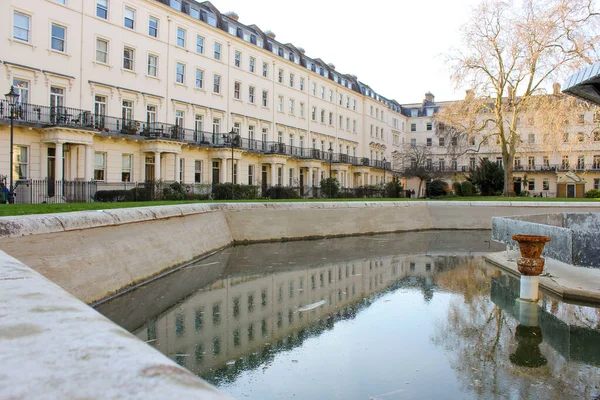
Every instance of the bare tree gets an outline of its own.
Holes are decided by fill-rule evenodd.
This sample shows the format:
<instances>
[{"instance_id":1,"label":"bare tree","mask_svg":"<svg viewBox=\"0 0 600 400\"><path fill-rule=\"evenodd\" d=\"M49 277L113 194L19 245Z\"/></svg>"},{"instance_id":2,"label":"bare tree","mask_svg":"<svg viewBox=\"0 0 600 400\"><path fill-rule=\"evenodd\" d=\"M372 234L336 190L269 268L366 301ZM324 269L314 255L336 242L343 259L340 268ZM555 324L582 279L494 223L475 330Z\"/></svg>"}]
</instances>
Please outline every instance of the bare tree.
<instances>
[{"instance_id":1,"label":"bare tree","mask_svg":"<svg viewBox=\"0 0 600 400\"><path fill-rule=\"evenodd\" d=\"M422 186L423 182L431 179L434 175L434 170L430 164L429 166L432 156L432 147L425 145L427 144L411 145L403 145L402 151L397 151L393 153L393 164L397 174L405 178L419 178L419 186L417 196L420 196Z\"/></svg>"},{"instance_id":2,"label":"bare tree","mask_svg":"<svg viewBox=\"0 0 600 400\"><path fill-rule=\"evenodd\" d=\"M458 87L468 87L466 99L447 105L438 116L439 121L453 128L463 136L463 143L469 143L468 148L475 150L486 146L499 147L505 169L504 195L512 195L513 165L515 154L523 141L520 135L524 120L528 120L546 96L545 86L552 82L561 80L578 68L597 59L597 47L599 43L597 14L594 10L593 0L524 0L516 5L509 1L497 0L483 0L473 11L471 19L463 28L464 49L450 52L448 58L453 78ZM550 97L554 105L564 104ZM474 144L473 137L479 137L478 144Z\"/></svg>"}]
</instances>

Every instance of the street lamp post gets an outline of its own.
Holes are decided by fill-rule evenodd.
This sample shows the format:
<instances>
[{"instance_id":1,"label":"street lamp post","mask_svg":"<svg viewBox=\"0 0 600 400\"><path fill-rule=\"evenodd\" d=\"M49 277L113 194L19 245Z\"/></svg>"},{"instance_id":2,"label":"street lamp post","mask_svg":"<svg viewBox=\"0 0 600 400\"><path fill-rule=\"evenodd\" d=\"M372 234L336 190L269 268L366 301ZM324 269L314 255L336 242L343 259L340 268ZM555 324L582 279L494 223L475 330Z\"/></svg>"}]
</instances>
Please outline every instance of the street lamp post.
<instances>
[{"instance_id":1,"label":"street lamp post","mask_svg":"<svg viewBox=\"0 0 600 400\"><path fill-rule=\"evenodd\" d=\"M231 199L234 200L235 198L234 176L234 139L239 135L232 129L229 133L229 138L231 149L231 182L232 186Z\"/></svg>"},{"instance_id":2,"label":"street lamp post","mask_svg":"<svg viewBox=\"0 0 600 400\"><path fill-rule=\"evenodd\" d=\"M13 149L14 123L14 119L15 115L14 111L19 98L19 94L15 92L14 87L15 86L11 86L10 92L4 95L7 101L9 106L10 118L10 147L9 170L10 181L9 192L9 203L13 204L14 196L13 166Z\"/></svg>"}]
</instances>

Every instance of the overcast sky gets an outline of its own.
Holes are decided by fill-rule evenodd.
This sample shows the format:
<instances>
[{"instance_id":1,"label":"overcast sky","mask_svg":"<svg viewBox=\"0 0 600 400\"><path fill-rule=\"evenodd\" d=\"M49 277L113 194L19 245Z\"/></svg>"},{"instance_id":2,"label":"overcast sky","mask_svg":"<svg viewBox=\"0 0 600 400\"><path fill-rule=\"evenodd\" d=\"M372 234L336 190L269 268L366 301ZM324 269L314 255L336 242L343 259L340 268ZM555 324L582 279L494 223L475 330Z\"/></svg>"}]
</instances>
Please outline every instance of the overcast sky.
<instances>
[{"instance_id":1,"label":"overcast sky","mask_svg":"<svg viewBox=\"0 0 600 400\"><path fill-rule=\"evenodd\" d=\"M438 100L450 100L464 97L464 90L455 90L442 56L451 47L460 47L460 28L468 19L471 8L479 0L444 0L414 1L373 0L369 1L307 0L296 2L276 0L213 0L213 4L222 12L235 11L245 25L255 24L263 30L273 30L278 41L304 47L308 56L322 59L326 62L335 64L340 73L353 74L380 94L401 103L420 102L427 91L431 91Z\"/></svg>"}]
</instances>

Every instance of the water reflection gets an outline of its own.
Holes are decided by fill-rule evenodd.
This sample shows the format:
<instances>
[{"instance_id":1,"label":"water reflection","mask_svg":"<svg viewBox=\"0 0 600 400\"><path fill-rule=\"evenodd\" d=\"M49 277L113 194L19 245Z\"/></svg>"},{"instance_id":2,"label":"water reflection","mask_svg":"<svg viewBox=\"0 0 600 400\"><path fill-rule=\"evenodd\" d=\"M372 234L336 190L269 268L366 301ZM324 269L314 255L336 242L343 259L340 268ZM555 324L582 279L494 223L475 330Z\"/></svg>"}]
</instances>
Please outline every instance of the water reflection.
<instances>
[{"instance_id":1,"label":"water reflection","mask_svg":"<svg viewBox=\"0 0 600 400\"><path fill-rule=\"evenodd\" d=\"M235 247L99 307L100 311L185 367L234 395L263 399L294 398L375 398L573 398L600 395L597 379L600 369L600 313L598 309L562 303L546 295L527 312L516 302L519 282L484 262L478 255L502 249L489 243L489 232L429 232Z\"/></svg>"}]
</instances>

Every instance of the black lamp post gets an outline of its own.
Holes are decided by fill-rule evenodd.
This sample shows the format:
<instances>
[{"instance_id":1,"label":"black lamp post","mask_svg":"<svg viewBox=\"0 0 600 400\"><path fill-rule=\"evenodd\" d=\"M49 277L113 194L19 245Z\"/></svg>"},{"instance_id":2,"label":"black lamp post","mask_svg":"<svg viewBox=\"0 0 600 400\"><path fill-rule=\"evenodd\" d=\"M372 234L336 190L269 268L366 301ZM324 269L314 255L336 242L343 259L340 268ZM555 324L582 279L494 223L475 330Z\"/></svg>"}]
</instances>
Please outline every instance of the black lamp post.
<instances>
[{"instance_id":1,"label":"black lamp post","mask_svg":"<svg viewBox=\"0 0 600 400\"><path fill-rule=\"evenodd\" d=\"M240 135L236 133L233 129L229 132L228 137L230 142L231 150L231 157L232 161L231 166L231 180L232 188L231 199L234 200L235 198L234 177L234 139Z\"/></svg>"},{"instance_id":2,"label":"black lamp post","mask_svg":"<svg viewBox=\"0 0 600 400\"><path fill-rule=\"evenodd\" d=\"M385 185L386 181L386 158L384 157L382 161L383 161L383 170L384 168L383 182Z\"/></svg>"},{"instance_id":3,"label":"black lamp post","mask_svg":"<svg viewBox=\"0 0 600 400\"><path fill-rule=\"evenodd\" d=\"M13 204L13 192L14 188L13 175L13 144L14 126L15 108L19 98L19 94L15 92L14 87L15 86L11 86L10 92L4 95L9 106L10 118L10 147L9 170L10 182L9 191L9 203Z\"/></svg>"},{"instance_id":4,"label":"black lamp post","mask_svg":"<svg viewBox=\"0 0 600 400\"><path fill-rule=\"evenodd\" d=\"M329 167L329 177L331 180L332 176L332 164L333 150L331 146L331 144L329 150L328 148L329 154L329 160L330 158Z\"/></svg>"}]
</instances>

